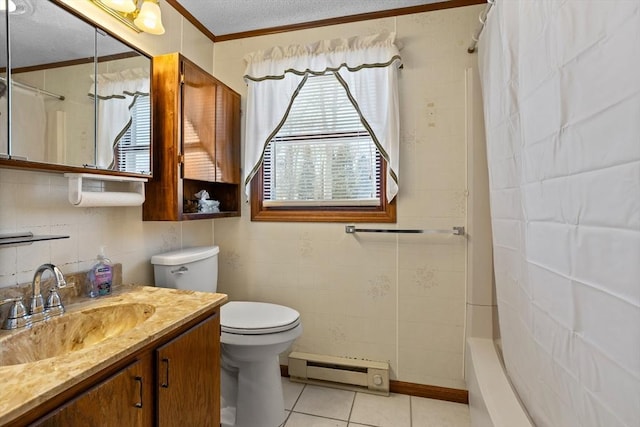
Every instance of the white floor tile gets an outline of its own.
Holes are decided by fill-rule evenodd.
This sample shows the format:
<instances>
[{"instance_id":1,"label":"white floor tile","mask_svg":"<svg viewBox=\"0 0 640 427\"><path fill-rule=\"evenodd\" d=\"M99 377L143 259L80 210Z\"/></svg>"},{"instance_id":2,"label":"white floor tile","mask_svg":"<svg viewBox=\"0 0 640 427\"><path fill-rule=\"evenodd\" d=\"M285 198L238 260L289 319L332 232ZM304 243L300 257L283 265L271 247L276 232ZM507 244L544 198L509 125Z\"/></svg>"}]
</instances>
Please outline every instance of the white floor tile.
<instances>
[{"instance_id":1,"label":"white floor tile","mask_svg":"<svg viewBox=\"0 0 640 427\"><path fill-rule=\"evenodd\" d=\"M350 413L354 398L355 392L329 388L320 387L311 385L306 385L301 395L293 409L296 412L321 416L347 421Z\"/></svg>"},{"instance_id":2,"label":"white floor tile","mask_svg":"<svg viewBox=\"0 0 640 427\"><path fill-rule=\"evenodd\" d=\"M285 419L284 423L279 426L280 427L284 427L286 424L291 413L290 411L286 410L285 411Z\"/></svg>"},{"instance_id":3,"label":"white floor tile","mask_svg":"<svg viewBox=\"0 0 640 427\"><path fill-rule=\"evenodd\" d=\"M391 394L388 396L382 396L364 393L357 393L355 399L350 419L351 422L359 423L379 427L411 427L410 412L410 397L406 395L396 394Z\"/></svg>"},{"instance_id":4,"label":"white floor tile","mask_svg":"<svg viewBox=\"0 0 640 427\"><path fill-rule=\"evenodd\" d=\"M285 425L285 427L347 427L347 422L309 415L297 413L293 412L291 415Z\"/></svg>"},{"instance_id":5,"label":"white floor tile","mask_svg":"<svg viewBox=\"0 0 640 427\"><path fill-rule=\"evenodd\" d=\"M295 404L301 393L305 385L301 383L292 382L288 379L283 377L282 380L283 393L284 397L285 409L287 410L291 410Z\"/></svg>"},{"instance_id":6,"label":"white floor tile","mask_svg":"<svg viewBox=\"0 0 640 427\"><path fill-rule=\"evenodd\" d=\"M411 407L413 426L428 427L470 427L470 418L468 405L457 403L411 396Z\"/></svg>"}]
</instances>

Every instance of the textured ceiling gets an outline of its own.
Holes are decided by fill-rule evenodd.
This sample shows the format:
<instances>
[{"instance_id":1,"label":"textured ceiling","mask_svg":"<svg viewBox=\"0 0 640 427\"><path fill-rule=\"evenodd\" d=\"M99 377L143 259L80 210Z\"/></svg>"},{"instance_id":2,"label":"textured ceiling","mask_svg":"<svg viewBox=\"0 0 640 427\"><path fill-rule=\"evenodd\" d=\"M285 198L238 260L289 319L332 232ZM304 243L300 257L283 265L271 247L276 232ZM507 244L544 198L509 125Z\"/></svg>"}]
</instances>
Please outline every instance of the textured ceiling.
<instances>
[{"instance_id":1,"label":"textured ceiling","mask_svg":"<svg viewBox=\"0 0 640 427\"><path fill-rule=\"evenodd\" d=\"M422 5L439 2L443 0L317 0L313 1L303 0L176 0L181 5L213 34L218 36L310 22L327 19Z\"/></svg>"},{"instance_id":2,"label":"textured ceiling","mask_svg":"<svg viewBox=\"0 0 640 427\"><path fill-rule=\"evenodd\" d=\"M19 68L72 60L85 60L94 56L94 49L96 40L99 57L131 51L129 47L114 38L101 33L96 37L93 27L55 4L44 0L14 0L18 8L15 13L10 13L10 35L12 68ZM0 68L6 67L6 61L5 52L6 40L4 32L4 14L0 14Z\"/></svg>"},{"instance_id":3,"label":"textured ceiling","mask_svg":"<svg viewBox=\"0 0 640 427\"><path fill-rule=\"evenodd\" d=\"M184 8L213 34L219 36L273 28L362 14L378 12L437 3L444 0L240 0L172 0ZM12 63L14 67L27 67L69 60L88 58L93 55L93 46L94 34L91 27L54 4L45 0L14 0L19 9L11 15L11 31ZM131 50L112 37L98 37L100 56ZM4 55L0 55L0 68L6 66ZM0 36L0 53L6 44ZM4 28L4 20L0 20L0 29Z\"/></svg>"}]
</instances>

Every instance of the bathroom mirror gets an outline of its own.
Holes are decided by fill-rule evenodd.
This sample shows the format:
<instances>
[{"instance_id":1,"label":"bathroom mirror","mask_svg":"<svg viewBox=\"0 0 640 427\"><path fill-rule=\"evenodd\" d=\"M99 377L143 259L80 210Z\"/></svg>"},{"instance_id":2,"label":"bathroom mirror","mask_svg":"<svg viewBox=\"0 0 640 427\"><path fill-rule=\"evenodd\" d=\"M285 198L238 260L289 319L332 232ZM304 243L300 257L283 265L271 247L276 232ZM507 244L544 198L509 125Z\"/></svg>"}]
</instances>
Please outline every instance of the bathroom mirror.
<instances>
[{"instance_id":1,"label":"bathroom mirror","mask_svg":"<svg viewBox=\"0 0 640 427\"><path fill-rule=\"evenodd\" d=\"M150 175L151 112L149 107L151 59L145 55L72 12L54 0L13 0L17 8L9 13L9 44L8 55L2 55L9 67L10 90L0 100L5 105L9 119L0 124L1 153L6 160L0 160L2 165L40 169L77 171L83 169L103 173ZM5 44L7 34L4 30Z\"/></svg>"},{"instance_id":2,"label":"bathroom mirror","mask_svg":"<svg viewBox=\"0 0 640 427\"><path fill-rule=\"evenodd\" d=\"M8 139L7 135L8 129L8 99L7 94L8 90L7 75L7 42L6 19L6 13L4 10L0 10L0 159L8 157Z\"/></svg>"}]
</instances>

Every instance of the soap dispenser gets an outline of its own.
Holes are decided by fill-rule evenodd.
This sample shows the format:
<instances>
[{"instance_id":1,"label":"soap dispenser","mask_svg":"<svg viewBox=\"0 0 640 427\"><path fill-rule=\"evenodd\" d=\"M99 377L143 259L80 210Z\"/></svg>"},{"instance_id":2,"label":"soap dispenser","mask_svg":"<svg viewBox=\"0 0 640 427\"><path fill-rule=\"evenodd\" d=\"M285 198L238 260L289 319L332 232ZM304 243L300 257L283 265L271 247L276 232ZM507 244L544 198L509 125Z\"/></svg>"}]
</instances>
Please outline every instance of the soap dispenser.
<instances>
[{"instance_id":1,"label":"soap dispenser","mask_svg":"<svg viewBox=\"0 0 640 427\"><path fill-rule=\"evenodd\" d=\"M100 252L97 257L97 261L88 274L88 282L87 284L88 296L92 298L111 294L113 274L113 270L111 262L105 255L105 250L104 246L100 248Z\"/></svg>"}]
</instances>

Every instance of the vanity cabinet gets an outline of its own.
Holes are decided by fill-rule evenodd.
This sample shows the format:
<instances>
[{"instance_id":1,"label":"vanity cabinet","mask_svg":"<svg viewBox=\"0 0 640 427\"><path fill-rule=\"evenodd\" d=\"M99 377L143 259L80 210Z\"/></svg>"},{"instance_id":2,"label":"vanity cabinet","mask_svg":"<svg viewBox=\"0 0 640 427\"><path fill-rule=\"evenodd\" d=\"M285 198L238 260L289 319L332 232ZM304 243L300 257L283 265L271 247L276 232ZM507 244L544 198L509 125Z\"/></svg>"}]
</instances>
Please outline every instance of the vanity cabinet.
<instances>
[{"instance_id":1,"label":"vanity cabinet","mask_svg":"<svg viewBox=\"0 0 640 427\"><path fill-rule=\"evenodd\" d=\"M153 153L154 177L146 184L146 198L143 208L143 220L189 220L240 215L240 95L178 53L153 57L153 132L154 136ZM220 201L220 213L199 212L195 194L206 189L211 199Z\"/></svg>"},{"instance_id":2,"label":"vanity cabinet","mask_svg":"<svg viewBox=\"0 0 640 427\"><path fill-rule=\"evenodd\" d=\"M68 403L33 425L45 427L74 426L94 426L111 427L134 426L153 426L153 397L151 393L152 388L153 368L151 356L148 356L134 362L125 368Z\"/></svg>"},{"instance_id":3,"label":"vanity cabinet","mask_svg":"<svg viewBox=\"0 0 640 427\"><path fill-rule=\"evenodd\" d=\"M143 349L122 363L127 363L104 379L90 379L80 384L77 390L70 390L75 396L52 399L54 405L57 400L66 399L65 403L43 416L39 410L20 421L17 425L53 427L66 426L136 427L159 426L163 427L182 426L220 426L220 331L219 314L217 312L197 323L160 339L147 348ZM37 421L30 424L27 419L34 415ZM44 407L52 404L48 402Z\"/></svg>"},{"instance_id":4,"label":"vanity cabinet","mask_svg":"<svg viewBox=\"0 0 640 427\"><path fill-rule=\"evenodd\" d=\"M220 353L219 340L214 342L209 337L219 335L219 323L216 318L205 321L188 332L156 350L156 361L158 368L158 426L162 427L181 426L218 426L220 409Z\"/></svg>"}]
</instances>

